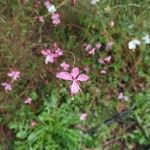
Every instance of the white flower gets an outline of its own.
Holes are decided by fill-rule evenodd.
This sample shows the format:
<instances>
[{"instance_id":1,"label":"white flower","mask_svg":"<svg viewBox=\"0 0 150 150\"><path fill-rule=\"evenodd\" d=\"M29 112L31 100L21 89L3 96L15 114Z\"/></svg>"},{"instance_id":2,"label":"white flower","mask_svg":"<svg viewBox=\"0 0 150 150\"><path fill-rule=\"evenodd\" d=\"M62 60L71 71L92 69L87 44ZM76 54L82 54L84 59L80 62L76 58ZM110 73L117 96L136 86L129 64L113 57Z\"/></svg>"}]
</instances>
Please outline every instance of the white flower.
<instances>
[{"instance_id":1,"label":"white flower","mask_svg":"<svg viewBox=\"0 0 150 150\"><path fill-rule=\"evenodd\" d=\"M137 46L141 44L141 42L139 40L135 39L131 41L128 43L128 48L133 50L136 49Z\"/></svg>"},{"instance_id":2,"label":"white flower","mask_svg":"<svg viewBox=\"0 0 150 150\"><path fill-rule=\"evenodd\" d=\"M47 2L46 0L45 5L49 13L53 13L56 12L56 8L55 5L51 4L48 0Z\"/></svg>"},{"instance_id":3,"label":"white flower","mask_svg":"<svg viewBox=\"0 0 150 150\"><path fill-rule=\"evenodd\" d=\"M91 0L91 4L94 5L96 5L97 2L99 2L99 0Z\"/></svg>"},{"instance_id":4,"label":"white flower","mask_svg":"<svg viewBox=\"0 0 150 150\"><path fill-rule=\"evenodd\" d=\"M150 36L147 34L146 36L142 38L144 40L145 44L150 44Z\"/></svg>"}]
</instances>

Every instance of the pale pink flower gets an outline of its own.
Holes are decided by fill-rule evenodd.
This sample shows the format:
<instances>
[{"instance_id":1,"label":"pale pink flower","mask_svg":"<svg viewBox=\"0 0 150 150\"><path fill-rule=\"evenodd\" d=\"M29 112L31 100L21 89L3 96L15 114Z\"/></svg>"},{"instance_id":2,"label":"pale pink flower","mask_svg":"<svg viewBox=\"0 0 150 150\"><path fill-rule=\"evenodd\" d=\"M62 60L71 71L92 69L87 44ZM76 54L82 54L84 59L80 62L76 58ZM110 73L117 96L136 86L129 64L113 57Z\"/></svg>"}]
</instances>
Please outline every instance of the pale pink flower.
<instances>
[{"instance_id":1,"label":"pale pink flower","mask_svg":"<svg viewBox=\"0 0 150 150\"><path fill-rule=\"evenodd\" d=\"M118 95L118 99L120 100L124 99L124 95L123 92L120 92Z\"/></svg>"},{"instance_id":2,"label":"pale pink flower","mask_svg":"<svg viewBox=\"0 0 150 150\"><path fill-rule=\"evenodd\" d=\"M5 88L3 89L7 92L12 90L12 86L11 83L4 82L0 84Z\"/></svg>"},{"instance_id":3,"label":"pale pink flower","mask_svg":"<svg viewBox=\"0 0 150 150\"><path fill-rule=\"evenodd\" d=\"M101 46L101 43L96 43L95 47L97 50L101 48L102 44Z\"/></svg>"},{"instance_id":4,"label":"pale pink flower","mask_svg":"<svg viewBox=\"0 0 150 150\"><path fill-rule=\"evenodd\" d=\"M66 71L69 69L70 65L65 62L63 62L59 65Z\"/></svg>"},{"instance_id":5,"label":"pale pink flower","mask_svg":"<svg viewBox=\"0 0 150 150\"><path fill-rule=\"evenodd\" d=\"M85 46L85 51L90 51L88 50L92 49L92 45L90 44L84 44Z\"/></svg>"},{"instance_id":6,"label":"pale pink flower","mask_svg":"<svg viewBox=\"0 0 150 150\"><path fill-rule=\"evenodd\" d=\"M96 48L92 48L92 49L88 51L88 54L93 55L95 54L96 50Z\"/></svg>"},{"instance_id":7,"label":"pale pink flower","mask_svg":"<svg viewBox=\"0 0 150 150\"><path fill-rule=\"evenodd\" d=\"M48 49L46 50L42 50L41 52L42 54L45 58L45 63L48 64L48 62L53 63L54 61L55 55L50 51L52 50Z\"/></svg>"},{"instance_id":8,"label":"pale pink flower","mask_svg":"<svg viewBox=\"0 0 150 150\"><path fill-rule=\"evenodd\" d=\"M104 59L100 58L99 58L98 62L101 64L105 64Z\"/></svg>"},{"instance_id":9,"label":"pale pink flower","mask_svg":"<svg viewBox=\"0 0 150 150\"><path fill-rule=\"evenodd\" d=\"M15 70L11 70L7 75L13 79L11 80L15 80L14 81L18 79L20 76L20 71Z\"/></svg>"},{"instance_id":10,"label":"pale pink flower","mask_svg":"<svg viewBox=\"0 0 150 150\"><path fill-rule=\"evenodd\" d=\"M107 42L106 49L107 50L111 50L114 43L115 42L113 42L109 41L111 42Z\"/></svg>"},{"instance_id":11,"label":"pale pink flower","mask_svg":"<svg viewBox=\"0 0 150 150\"><path fill-rule=\"evenodd\" d=\"M44 23L44 17L43 16L39 16L38 19L40 22Z\"/></svg>"},{"instance_id":12,"label":"pale pink flower","mask_svg":"<svg viewBox=\"0 0 150 150\"><path fill-rule=\"evenodd\" d=\"M31 123L31 126L34 127L37 125L37 122L33 120Z\"/></svg>"},{"instance_id":13,"label":"pale pink flower","mask_svg":"<svg viewBox=\"0 0 150 150\"><path fill-rule=\"evenodd\" d=\"M112 58L112 56L109 56L104 59L104 60L106 63L110 63Z\"/></svg>"},{"instance_id":14,"label":"pale pink flower","mask_svg":"<svg viewBox=\"0 0 150 150\"><path fill-rule=\"evenodd\" d=\"M123 91L122 93L121 91L118 95L118 99L121 100L123 100L128 101L129 97L124 95Z\"/></svg>"},{"instance_id":15,"label":"pale pink flower","mask_svg":"<svg viewBox=\"0 0 150 150\"><path fill-rule=\"evenodd\" d=\"M64 71L57 73L56 77L64 80L68 80L73 81L70 87L71 93L74 94L78 93L81 89L80 88L80 81L86 81L90 78L86 75L84 74L79 74L79 69L76 67L72 69L71 73L67 72L62 72Z\"/></svg>"},{"instance_id":16,"label":"pale pink flower","mask_svg":"<svg viewBox=\"0 0 150 150\"><path fill-rule=\"evenodd\" d=\"M52 22L56 27L59 23L60 25L60 17L59 13L53 13L51 17L52 18Z\"/></svg>"},{"instance_id":17,"label":"pale pink flower","mask_svg":"<svg viewBox=\"0 0 150 150\"><path fill-rule=\"evenodd\" d=\"M85 66L84 69L86 72L89 72L89 67L87 66Z\"/></svg>"},{"instance_id":18,"label":"pale pink flower","mask_svg":"<svg viewBox=\"0 0 150 150\"><path fill-rule=\"evenodd\" d=\"M55 57L58 57L63 56L63 51L59 48L58 47L55 51Z\"/></svg>"},{"instance_id":19,"label":"pale pink flower","mask_svg":"<svg viewBox=\"0 0 150 150\"><path fill-rule=\"evenodd\" d=\"M29 97L27 97L24 101L25 104L29 104L30 105L32 103L32 99Z\"/></svg>"},{"instance_id":20,"label":"pale pink flower","mask_svg":"<svg viewBox=\"0 0 150 150\"><path fill-rule=\"evenodd\" d=\"M106 70L102 69L101 72L101 74L106 74L108 72Z\"/></svg>"},{"instance_id":21,"label":"pale pink flower","mask_svg":"<svg viewBox=\"0 0 150 150\"><path fill-rule=\"evenodd\" d=\"M86 114L88 113L84 113L80 115L80 120L82 121L86 120L88 115Z\"/></svg>"},{"instance_id":22,"label":"pale pink flower","mask_svg":"<svg viewBox=\"0 0 150 150\"><path fill-rule=\"evenodd\" d=\"M103 58L99 58L98 62L101 64L109 64L111 62L112 58L112 56L108 56L108 57L101 59Z\"/></svg>"},{"instance_id":23,"label":"pale pink flower","mask_svg":"<svg viewBox=\"0 0 150 150\"><path fill-rule=\"evenodd\" d=\"M113 27L115 26L115 23L112 19L109 23L110 26Z\"/></svg>"}]
</instances>

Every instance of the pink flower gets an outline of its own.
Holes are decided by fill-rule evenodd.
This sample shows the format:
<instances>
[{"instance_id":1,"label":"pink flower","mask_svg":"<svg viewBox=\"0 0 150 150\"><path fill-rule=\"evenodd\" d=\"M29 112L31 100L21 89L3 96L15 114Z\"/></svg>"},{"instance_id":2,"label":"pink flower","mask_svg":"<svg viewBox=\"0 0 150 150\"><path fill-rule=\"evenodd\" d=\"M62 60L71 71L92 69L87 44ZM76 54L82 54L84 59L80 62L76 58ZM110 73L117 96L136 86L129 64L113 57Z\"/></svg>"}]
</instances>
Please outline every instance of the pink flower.
<instances>
[{"instance_id":1,"label":"pink flower","mask_svg":"<svg viewBox=\"0 0 150 150\"><path fill-rule=\"evenodd\" d=\"M124 99L124 95L123 92L120 92L118 95L118 99L120 100Z\"/></svg>"},{"instance_id":2,"label":"pink flower","mask_svg":"<svg viewBox=\"0 0 150 150\"><path fill-rule=\"evenodd\" d=\"M115 42L113 42L109 41L111 42L107 42L106 49L107 50L111 50L114 43Z\"/></svg>"},{"instance_id":3,"label":"pink flower","mask_svg":"<svg viewBox=\"0 0 150 150\"><path fill-rule=\"evenodd\" d=\"M84 71L89 72L89 68L90 67L86 66L84 67Z\"/></svg>"},{"instance_id":4,"label":"pink flower","mask_svg":"<svg viewBox=\"0 0 150 150\"><path fill-rule=\"evenodd\" d=\"M59 48L58 47L55 51L55 57L63 56L63 51Z\"/></svg>"},{"instance_id":5,"label":"pink flower","mask_svg":"<svg viewBox=\"0 0 150 150\"><path fill-rule=\"evenodd\" d=\"M24 101L25 104L29 104L30 105L32 103L32 99L29 97L27 97Z\"/></svg>"},{"instance_id":6,"label":"pink flower","mask_svg":"<svg viewBox=\"0 0 150 150\"><path fill-rule=\"evenodd\" d=\"M70 65L65 62L62 62L60 65L65 71L69 69Z\"/></svg>"},{"instance_id":7,"label":"pink flower","mask_svg":"<svg viewBox=\"0 0 150 150\"><path fill-rule=\"evenodd\" d=\"M85 46L85 51L90 51L88 50L92 49L92 45L90 44L84 44Z\"/></svg>"},{"instance_id":8,"label":"pink flower","mask_svg":"<svg viewBox=\"0 0 150 150\"><path fill-rule=\"evenodd\" d=\"M52 22L56 27L59 23L60 25L60 17L59 13L53 13L51 17L52 21Z\"/></svg>"},{"instance_id":9,"label":"pink flower","mask_svg":"<svg viewBox=\"0 0 150 150\"><path fill-rule=\"evenodd\" d=\"M11 83L4 82L0 84L4 87L4 88L6 92L11 91L12 90L12 86Z\"/></svg>"},{"instance_id":10,"label":"pink flower","mask_svg":"<svg viewBox=\"0 0 150 150\"><path fill-rule=\"evenodd\" d=\"M93 55L95 54L96 50L96 48L92 48L92 49L88 51L88 54Z\"/></svg>"},{"instance_id":11,"label":"pink flower","mask_svg":"<svg viewBox=\"0 0 150 150\"><path fill-rule=\"evenodd\" d=\"M70 87L71 93L74 94L78 93L81 89L80 88L80 81L86 81L90 78L86 75L84 74L79 74L79 69L76 67L72 69L71 73L67 72L62 72L64 71L57 73L56 77L64 80L68 80L73 81Z\"/></svg>"},{"instance_id":12,"label":"pink flower","mask_svg":"<svg viewBox=\"0 0 150 150\"><path fill-rule=\"evenodd\" d=\"M130 98L127 96L125 96L123 92L120 92L118 95L118 100L124 100L126 101Z\"/></svg>"},{"instance_id":13,"label":"pink flower","mask_svg":"<svg viewBox=\"0 0 150 150\"><path fill-rule=\"evenodd\" d=\"M109 56L104 59L104 60L106 63L110 63L112 58L112 56Z\"/></svg>"},{"instance_id":14,"label":"pink flower","mask_svg":"<svg viewBox=\"0 0 150 150\"><path fill-rule=\"evenodd\" d=\"M105 64L104 59L100 58L99 58L98 62L101 64Z\"/></svg>"},{"instance_id":15,"label":"pink flower","mask_svg":"<svg viewBox=\"0 0 150 150\"><path fill-rule=\"evenodd\" d=\"M37 122L33 120L31 123L31 126L34 127L37 125Z\"/></svg>"},{"instance_id":16,"label":"pink flower","mask_svg":"<svg viewBox=\"0 0 150 150\"><path fill-rule=\"evenodd\" d=\"M108 57L102 59L101 57L98 61L100 64L109 64L111 62L112 58L112 56L108 56Z\"/></svg>"},{"instance_id":17,"label":"pink flower","mask_svg":"<svg viewBox=\"0 0 150 150\"><path fill-rule=\"evenodd\" d=\"M13 79L11 80L15 80L14 81L18 79L20 76L20 71L15 70L11 70L7 75Z\"/></svg>"},{"instance_id":18,"label":"pink flower","mask_svg":"<svg viewBox=\"0 0 150 150\"><path fill-rule=\"evenodd\" d=\"M85 113L84 113L80 115L80 120L82 121L86 120L88 115Z\"/></svg>"},{"instance_id":19,"label":"pink flower","mask_svg":"<svg viewBox=\"0 0 150 150\"><path fill-rule=\"evenodd\" d=\"M42 50L41 52L42 54L45 58L45 63L48 64L48 62L53 63L54 61L55 55L50 51L52 50L48 49L46 50Z\"/></svg>"},{"instance_id":20,"label":"pink flower","mask_svg":"<svg viewBox=\"0 0 150 150\"><path fill-rule=\"evenodd\" d=\"M95 47L97 50L101 48L102 44L101 46L101 43L96 43Z\"/></svg>"},{"instance_id":21,"label":"pink flower","mask_svg":"<svg viewBox=\"0 0 150 150\"><path fill-rule=\"evenodd\" d=\"M40 22L44 23L44 19L43 16L39 16L38 19Z\"/></svg>"},{"instance_id":22,"label":"pink flower","mask_svg":"<svg viewBox=\"0 0 150 150\"><path fill-rule=\"evenodd\" d=\"M101 72L101 74L106 74L108 72L106 70L102 69Z\"/></svg>"}]
</instances>

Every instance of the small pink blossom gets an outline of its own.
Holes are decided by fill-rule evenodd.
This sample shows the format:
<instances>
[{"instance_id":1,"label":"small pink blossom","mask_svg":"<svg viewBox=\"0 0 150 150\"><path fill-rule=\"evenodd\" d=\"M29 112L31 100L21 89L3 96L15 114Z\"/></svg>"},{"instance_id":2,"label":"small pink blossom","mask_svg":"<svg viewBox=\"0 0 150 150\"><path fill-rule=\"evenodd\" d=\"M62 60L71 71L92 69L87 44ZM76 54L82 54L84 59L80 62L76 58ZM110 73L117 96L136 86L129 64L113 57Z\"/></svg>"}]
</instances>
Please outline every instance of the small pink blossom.
<instances>
[{"instance_id":1,"label":"small pink blossom","mask_svg":"<svg viewBox=\"0 0 150 150\"><path fill-rule=\"evenodd\" d=\"M69 69L70 65L65 62L63 62L59 65L66 71Z\"/></svg>"},{"instance_id":2,"label":"small pink blossom","mask_svg":"<svg viewBox=\"0 0 150 150\"><path fill-rule=\"evenodd\" d=\"M118 100L124 100L126 101L130 98L127 96L125 96L123 92L120 92L118 95Z\"/></svg>"},{"instance_id":3,"label":"small pink blossom","mask_svg":"<svg viewBox=\"0 0 150 150\"><path fill-rule=\"evenodd\" d=\"M92 49L92 45L90 44L84 44L85 46L85 51L90 51L88 50Z\"/></svg>"},{"instance_id":4,"label":"small pink blossom","mask_svg":"<svg viewBox=\"0 0 150 150\"><path fill-rule=\"evenodd\" d=\"M98 62L101 64L105 64L104 59L100 58L99 58Z\"/></svg>"},{"instance_id":5,"label":"small pink blossom","mask_svg":"<svg viewBox=\"0 0 150 150\"><path fill-rule=\"evenodd\" d=\"M118 99L120 100L124 99L124 95L123 92L120 92L118 95Z\"/></svg>"},{"instance_id":6,"label":"small pink blossom","mask_svg":"<svg viewBox=\"0 0 150 150\"><path fill-rule=\"evenodd\" d=\"M58 47L55 51L55 57L58 57L63 56L63 51L59 48Z\"/></svg>"},{"instance_id":7,"label":"small pink blossom","mask_svg":"<svg viewBox=\"0 0 150 150\"><path fill-rule=\"evenodd\" d=\"M37 125L37 122L33 120L31 123L31 126L34 127Z\"/></svg>"},{"instance_id":8,"label":"small pink blossom","mask_svg":"<svg viewBox=\"0 0 150 150\"><path fill-rule=\"evenodd\" d=\"M48 50L42 50L41 52L44 57L45 57L45 63L48 64L49 62L52 63L54 62L55 55L52 53L50 49L46 49Z\"/></svg>"},{"instance_id":9,"label":"small pink blossom","mask_svg":"<svg viewBox=\"0 0 150 150\"><path fill-rule=\"evenodd\" d=\"M97 50L101 48L102 44L101 46L101 43L96 43L95 47Z\"/></svg>"},{"instance_id":10,"label":"small pink blossom","mask_svg":"<svg viewBox=\"0 0 150 150\"><path fill-rule=\"evenodd\" d=\"M84 113L80 115L80 120L82 121L86 120L88 115L86 114L88 113Z\"/></svg>"},{"instance_id":11,"label":"small pink blossom","mask_svg":"<svg viewBox=\"0 0 150 150\"><path fill-rule=\"evenodd\" d=\"M89 72L89 67L87 66L85 66L84 69L86 72Z\"/></svg>"},{"instance_id":12,"label":"small pink blossom","mask_svg":"<svg viewBox=\"0 0 150 150\"><path fill-rule=\"evenodd\" d=\"M68 80L72 81L72 83L70 87L71 93L74 94L78 93L81 89L80 88L80 81L86 81L90 78L86 75L84 74L79 74L79 69L76 67L72 69L71 73L67 72L62 72L64 71L57 73L56 77L64 80Z\"/></svg>"},{"instance_id":13,"label":"small pink blossom","mask_svg":"<svg viewBox=\"0 0 150 150\"><path fill-rule=\"evenodd\" d=\"M104 69L102 69L101 72L101 74L106 74L108 72Z\"/></svg>"},{"instance_id":14,"label":"small pink blossom","mask_svg":"<svg viewBox=\"0 0 150 150\"><path fill-rule=\"evenodd\" d=\"M92 48L92 49L88 51L88 54L93 55L95 54L96 50L96 48Z\"/></svg>"},{"instance_id":15,"label":"small pink blossom","mask_svg":"<svg viewBox=\"0 0 150 150\"><path fill-rule=\"evenodd\" d=\"M111 50L114 43L115 42L113 42L109 41L111 42L107 42L106 49L107 50Z\"/></svg>"},{"instance_id":16,"label":"small pink blossom","mask_svg":"<svg viewBox=\"0 0 150 150\"><path fill-rule=\"evenodd\" d=\"M39 16L38 18L39 22L45 23L44 22L44 17L43 16Z\"/></svg>"},{"instance_id":17,"label":"small pink blossom","mask_svg":"<svg viewBox=\"0 0 150 150\"><path fill-rule=\"evenodd\" d=\"M112 56L109 56L105 58L101 58L97 61L101 64L109 64L111 62L112 58Z\"/></svg>"},{"instance_id":18,"label":"small pink blossom","mask_svg":"<svg viewBox=\"0 0 150 150\"><path fill-rule=\"evenodd\" d=\"M32 101L33 100L29 97L27 97L24 101L25 104L27 104L31 105Z\"/></svg>"},{"instance_id":19,"label":"small pink blossom","mask_svg":"<svg viewBox=\"0 0 150 150\"><path fill-rule=\"evenodd\" d=\"M20 71L15 70L11 70L7 75L13 79L11 80L15 80L14 81L18 79L20 76Z\"/></svg>"},{"instance_id":20,"label":"small pink blossom","mask_svg":"<svg viewBox=\"0 0 150 150\"><path fill-rule=\"evenodd\" d=\"M12 86L11 83L4 82L0 84L5 88L3 89L7 92L12 90Z\"/></svg>"},{"instance_id":21,"label":"small pink blossom","mask_svg":"<svg viewBox=\"0 0 150 150\"><path fill-rule=\"evenodd\" d=\"M109 56L104 59L104 60L106 63L110 63L112 58L112 56Z\"/></svg>"},{"instance_id":22,"label":"small pink blossom","mask_svg":"<svg viewBox=\"0 0 150 150\"><path fill-rule=\"evenodd\" d=\"M52 22L56 27L59 23L60 25L60 17L59 13L53 13L51 17L52 21Z\"/></svg>"}]
</instances>

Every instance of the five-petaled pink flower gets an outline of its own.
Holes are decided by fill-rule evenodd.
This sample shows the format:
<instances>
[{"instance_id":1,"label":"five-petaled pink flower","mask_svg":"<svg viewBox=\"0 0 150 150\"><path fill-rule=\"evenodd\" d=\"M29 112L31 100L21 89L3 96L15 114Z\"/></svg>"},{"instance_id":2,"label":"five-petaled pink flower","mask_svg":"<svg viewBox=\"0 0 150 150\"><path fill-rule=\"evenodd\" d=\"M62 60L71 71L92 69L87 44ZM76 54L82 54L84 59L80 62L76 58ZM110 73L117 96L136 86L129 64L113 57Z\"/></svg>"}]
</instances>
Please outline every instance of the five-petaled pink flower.
<instances>
[{"instance_id":1,"label":"five-petaled pink flower","mask_svg":"<svg viewBox=\"0 0 150 150\"><path fill-rule=\"evenodd\" d=\"M69 68L70 66L70 65L63 61L60 65L66 72Z\"/></svg>"},{"instance_id":2,"label":"five-petaled pink flower","mask_svg":"<svg viewBox=\"0 0 150 150\"><path fill-rule=\"evenodd\" d=\"M12 90L12 86L11 83L4 82L0 84L4 87L4 88L6 92L11 91Z\"/></svg>"},{"instance_id":3,"label":"five-petaled pink flower","mask_svg":"<svg viewBox=\"0 0 150 150\"><path fill-rule=\"evenodd\" d=\"M72 69L71 73L63 71L58 73L57 73L56 77L64 80L68 80L73 81L70 87L71 93L74 94L78 93L81 89L80 88L80 81L86 81L90 78L86 75L84 74L79 74L79 69L76 67Z\"/></svg>"},{"instance_id":4,"label":"five-petaled pink flower","mask_svg":"<svg viewBox=\"0 0 150 150\"><path fill-rule=\"evenodd\" d=\"M7 75L13 79L11 80L15 80L14 81L18 79L20 76L20 71L15 70L11 70Z\"/></svg>"},{"instance_id":5,"label":"five-petaled pink flower","mask_svg":"<svg viewBox=\"0 0 150 150\"><path fill-rule=\"evenodd\" d=\"M30 105L32 103L32 99L29 97L27 97L24 101L25 104L29 104Z\"/></svg>"}]
</instances>

